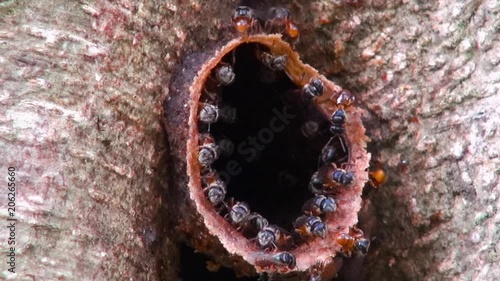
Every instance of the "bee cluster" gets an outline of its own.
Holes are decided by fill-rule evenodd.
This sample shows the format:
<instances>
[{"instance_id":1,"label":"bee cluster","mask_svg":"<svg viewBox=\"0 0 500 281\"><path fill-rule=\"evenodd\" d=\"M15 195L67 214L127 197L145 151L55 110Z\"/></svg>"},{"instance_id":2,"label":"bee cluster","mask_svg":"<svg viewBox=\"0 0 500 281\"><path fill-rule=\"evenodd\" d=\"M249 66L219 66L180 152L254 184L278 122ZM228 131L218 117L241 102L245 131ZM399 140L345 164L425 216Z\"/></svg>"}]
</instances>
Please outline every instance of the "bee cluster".
<instances>
[{"instance_id":1,"label":"bee cluster","mask_svg":"<svg viewBox=\"0 0 500 281\"><path fill-rule=\"evenodd\" d=\"M230 90L232 95L240 94L234 85L246 81L249 77L241 77L236 65L237 50L234 50L219 61L205 81L198 105L197 120L199 139L197 159L200 166L200 173L203 192L215 211L228 222L249 241L255 244L255 264L262 267L284 267L293 270L296 266L296 261L293 251L301 244L317 239L326 239L328 231L327 222L329 214L335 213L339 206L335 198L340 189L348 189L355 180L355 175L350 169L350 146L345 129L349 108L355 99L347 89L331 95L335 103L329 120L304 119L297 131L306 139L317 143L323 140L321 152L311 157L317 162L309 182L304 184L312 194L312 198L305 200L298 216L294 221L292 231L271 222L261 214L251 210L250 204L228 197L228 183L222 179L217 171L219 159L223 158L228 161L235 153L235 143L224 133L233 130L238 130L242 125L237 122L240 117L239 108L226 99ZM282 34L289 42L296 42L299 37L299 31L288 10L284 8L271 8L265 17L257 18L252 8L241 6L234 11L231 20L234 29L243 36L261 32ZM252 55L265 77L260 76L260 81L264 84L273 84L281 77L286 77L287 55L272 54L268 49L256 44L252 48ZM362 238L362 233L357 229L348 233L337 235L336 242L341 246L340 253L349 256L353 253L364 254L368 248L368 240ZM300 93L292 99L299 99L312 107L312 101L323 95L325 91L322 79L313 76L308 82L297 87L295 91ZM289 98L280 96L284 100Z\"/></svg>"},{"instance_id":2,"label":"bee cluster","mask_svg":"<svg viewBox=\"0 0 500 281\"><path fill-rule=\"evenodd\" d=\"M338 95L336 99L336 110L331 114L329 130L331 137L322 150L318 163L319 168L313 175L309 183L309 190L316 195L313 199L308 200L305 204L303 209L305 213L309 213L314 216L320 216L336 210L336 204L333 198L340 188L349 188L355 179L354 173L346 169L349 167L350 157L349 148L345 134L346 114L346 109L350 107L356 98L348 91L344 89ZM367 253L369 246L369 240L363 238L363 232L355 227L351 227L348 233L341 233L336 238L336 242L341 246L340 253L349 258L352 254L359 255L363 255ZM303 94L311 98L321 95L323 87L320 80L312 79L310 83L305 85L302 90ZM317 235L325 231L319 225L321 219L317 217L309 217L311 221L316 221L318 228L316 235L324 238L324 235ZM331 145L335 138L337 141L337 145ZM303 234L308 232L302 229ZM303 217L298 218L303 221Z\"/></svg>"},{"instance_id":3,"label":"bee cluster","mask_svg":"<svg viewBox=\"0 0 500 281\"><path fill-rule=\"evenodd\" d=\"M246 35L253 33L265 32L268 33L280 33L288 40L295 43L299 38L299 31L298 27L291 18L291 14L288 9L281 7L274 7L269 9L268 13L263 15L262 17L258 17L250 7L244 6L240 6L235 9L231 18L232 24L235 30L240 33Z\"/></svg>"}]
</instances>

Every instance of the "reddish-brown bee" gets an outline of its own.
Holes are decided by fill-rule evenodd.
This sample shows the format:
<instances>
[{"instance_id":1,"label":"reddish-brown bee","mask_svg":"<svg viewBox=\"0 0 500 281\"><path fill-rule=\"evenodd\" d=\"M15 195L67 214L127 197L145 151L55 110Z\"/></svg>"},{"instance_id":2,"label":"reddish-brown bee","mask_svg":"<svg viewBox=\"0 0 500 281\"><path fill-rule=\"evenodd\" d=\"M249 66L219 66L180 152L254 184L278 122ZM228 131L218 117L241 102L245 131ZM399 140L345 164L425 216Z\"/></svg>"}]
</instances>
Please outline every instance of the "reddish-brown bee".
<instances>
[{"instance_id":1,"label":"reddish-brown bee","mask_svg":"<svg viewBox=\"0 0 500 281\"><path fill-rule=\"evenodd\" d=\"M382 164L378 161L376 161L374 165L375 169L370 171L369 174L369 183L375 188L377 188L386 181L386 176L385 172L382 168Z\"/></svg>"},{"instance_id":2,"label":"reddish-brown bee","mask_svg":"<svg viewBox=\"0 0 500 281\"><path fill-rule=\"evenodd\" d=\"M258 21L255 19L253 10L250 8L246 6L238 6L233 13L232 18L231 18L233 26L237 32L248 35L251 29L256 28L258 25Z\"/></svg>"},{"instance_id":3,"label":"reddish-brown bee","mask_svg":"<svg viewBox=\"0 0 500 281\"><path fill-rule=\"evenodd\" d=\"M326 225L319 217L311 216L300 216L295 220L294 224L295 232L304 237L317 236L322 238L326 238L327 229Z\"/></svg>"},{"instance_id":4,"label":"reddish-brown bee","mask_svg":"<svg viewBox=\"0 0 500 281\"><path fill-rule=\"evenodd\" d=\"M274 7L269 10L269 19L265 25L266 29L270 32L276 31L281 32L288 36L291 40L297 40L299 36L299 30L296 24L292 21L290 12L288 9L281 7Z\"/></svg>"},{"instance_id":5,"label":"reddish-brown bee","mask_svg":"<svg viewBox=\"0 0 500 281\"><path fill-rule=\"evenodd\" d=\"M345 89L343 89L336 98L336 103L338 107L342 108L346 108L350 106L355 100L355 98L351 93L351 92Z\"/></svg>"},{"instance_id":6,"label":"reddish-brown bee","mask_svg":"<svg viewBox=\"0 0 500 281\"><path fill-rule=\"evenodd\" d=\"M382 184L384 183L386 178L384 170L380 169L375 169L377 170L370 171L369 174L370 183L376 188L377 188Z\"/></svg>"},{"instance_id":7,"label":"reddish-brown bee","mask_svg":"<svg viewBox=\"0 0 500 281\"><path fill-rule=\"evenodd\" d=\"M299 30L296 24L290 20L290 21L287 22L286 27L286 33L290 38L294 40L298 40L299 36Z\"/></svg>"},{"instance_id":8,"label":"reddish-brown bee","mask_svg":"<svg viewBox=\"0 0 500 281\"><path fill-rule=\"evenodd\" d=\"M363 232L359 229L355 227L349 228L349 233L342 233L337 236L336 241L341 247L340 251L344 256L349 257L354 253L356 255L365 255L369 248L370 243L368 239L363 238Z\"/></svg>"}]
</instances>

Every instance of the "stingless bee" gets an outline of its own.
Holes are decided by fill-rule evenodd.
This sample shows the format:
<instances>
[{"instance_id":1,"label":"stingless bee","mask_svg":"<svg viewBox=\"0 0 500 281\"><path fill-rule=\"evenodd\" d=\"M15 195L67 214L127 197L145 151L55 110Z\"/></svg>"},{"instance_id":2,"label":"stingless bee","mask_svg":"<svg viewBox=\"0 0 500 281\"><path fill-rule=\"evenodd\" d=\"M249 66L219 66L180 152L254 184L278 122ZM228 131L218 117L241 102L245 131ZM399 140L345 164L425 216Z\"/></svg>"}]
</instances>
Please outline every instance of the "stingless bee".
<instances>
[{"instance_id":1,"label":"stingless bee","mask_svg":"<svg viewBox=\"0 0 500 281\"><path fill-rule=\"evenodd\" d=\"M307 97L311 98L319 96L323 93L323 89L324 89L322 81L318 78L313 77L308 84L305 84L302 89L303 94Z\"/></svg>"},{"instance_id":2,"label":"stingless bee","mask_svg":"<svg viewBox=\"0 0 500 281\"><path fill-rule=\"evenodd\" d=\"M275 225L270 225L263 228L257 235L256 241L259 246L264 249L275 248L280 248L287 245L289 243L291 236L286 234L285 230Z\"/></svg>"},{"instance_id":3,"label":"stingless bee","mask_svg":"<svg viewBox=\"0 0 500 281\"><path fill-rule=\"evenodd\" d=\"M296 263L295 256L289 252L282 252L273 256L273 258L277 263L281 265L286 266L291 269L295 268L296 267Z\"/></svg>"},{"instance_id":4,"label":"stingless bee","mask_svg":"<svg viewBox=\"0 0 500 281\"><path fill-rule=\"evenodd\" d=\"M236 202L235 204L233 198L230 203L228 214L226 216L230 221L233 224L238 226L238 230L240 230L247 221L250 215L250 209L248 203L244 202Z\"/></svg>"},{"instance_id":5,"label":"stingless bee","mask_svg":"<svg viewBox=\"0 0 500 281\"><path fill-rule=\"evenodd\" d=\"M322 161L326 164L329 164L334 162L338 156L338 152L335 148L334 146L328 145L322 149L321 157Z\"/></svg>"},{"instance_id":6,"label":"stingless bee","mask_svg":"<svg viewBox=\"0 0 500 281\"><path fill-rule=\"evenodd\" d=\"M199 148L198 157L198 161L202 167L208 167L216 160L217 160L220 154L220 150L219 146L215 143L215 141L212 136L208 135L209 134L205 134L200 136L200 139L202 143L200 147Z\"/></svg>"},{"instance_id":7,"label":"stingless bee","mask_svg":"<svg viewBox=\"0 0 500 281\"><path fill-rule=\"evenodd\" d=\"M310 191L317 195L324 195L331 194L335 192L335 187L342 186L346 187L351 185L354 181L354 173L347 170L336 168L334 164L333 166L322 166L318 171L313 174L309 183L308 187Z\"/></svg>"},{"instance_id":8,"label":"stingless bee","mask_svg":"<svg viewBox=\"0 0 500 281\"><path fill-rule=\"evenodd\" d=\"M219 206L221 204L225 205L224 201L226 193L227 193L227 189L226 185L224 181L220 180L214 172L209 172L203 176L203 185L206 186L203 190L207 195L207 197L211 203L215 206Z\"/></svg>"},{"instance_id":9,"label":"stingless bee","mask_svg":"<svg viewBox=\"0 0 500 281\"><path fill-rule=\"evenodd\" d=\"M354 245L353 252L356 255L366 255L369 249L370 243L371 242L367 239L363 238L360 238L356 240Z\"/></svg>"},{"instance_id":10,"label":"stingless bee","mask_svg":"<svg viewBox=\"0 0 500 281\"><path fill-rule=\"evenodd\" d=\"M221 106L220 108L214 105L205 103L201 106L198 117L199 121L209 125L215 123L220 120L227 123L234 123L237 118L236 108L226 105Z\"/></svg>"},{"instance_id":11,"label":"stingless bee","mask_svg":"<svg viewBox=\"0 0 500 281\"><path fill-rule=\"evenodd\" d=\"M308 237L311 236L315 236L320 237L324 239L326 236L327 231L327 227L325 223L318 217L314 216L300 216L295 220L294 224L295 232L302 236Z\"/></svg>"},{"instance_id":12,"label":"stingless bee","mask_svg":"<svg viewBox=\"0 0 500 281\"><path fill-rule=\"evenodd\" d=\"M338 107L342 108L346 108L350 106L355 100L355 98L351 93L351 92L345 89L343 89L339 94L336 99L336 103Z\"/></svg>"},{"instance_id":13,"label":"stingless bee","mask_svg":"<svg viewBox=\"0 0 500 281\"><path fill-rule=\"evenodd\" d=\"M249 216L248 221L249 226L255 230L260 231L269 225L268 221L263 216L259 214L254 212Z\"/></svg>"},{"instance_id":14,"label":"stingless bee","mask_svg":"<svg viewBox=\"0 0 500 281\"><path fill-rule=\"evenodd\" d=\"M218 82L224 86L228 86L232 84L234 82L235 78L235 74L232 66L224 64L220 66L215 69L215 75Z\"/></svg>"},{"instance_id":15,"label":"stingless bee","mask_svg":"<svg viewBox=\"0 0 500 281\"><path fill-rule=\"evenodd\" d=\"M249 32L253 29L259 29L259 22L255 19L253 10L246 6L238 6L234 11L231 18L232 24L236 31L247 36Z\"/></svg>"},{"instance_id":16,"label":"stingless bee","mask_svg":"<svg viewBox=\"0 0 500 281\"><path fill-rule=\"evenodd\" d=\"M200 121L206 124L211 124L217 122L219 118L219 109L214 105L204 103L201 107L198 117L199 121Z\"/></svg>"},{"instance_id":17,"label":"stingless bee","mask_svg":"<svg viewBox=\"0 0 500 281\"><path fill-rule=\"evenodd\" d=\"M310 199L305 202L302 208L303 213L307 215L314 216L319 216L330 212L334 212L337 208L336 202L335 201L332 197L328 196L320 195L318 195L313 198Z\"/></svg>"},{"instance_id":18,"label":"stingless bee","mask_svg":"<svg viewBox=\"0 0 500 281\"><path fill-rule=\"evenodd\" d=\"M334 169L334 170L331 174L331 176L332 180L344 186L349 186L354 180L354 174L351 172L350 171L348 172L342 169Z\"/></svg>"},{"instance_id":19,"label":"stingless bee","mask_svg":"<svg viewBox=\"0 0 500 281\"><path fill-rule=\"evenodd\" d=\"M255 237L250 240L257 240L256 236L257 236L259 232L269 225L269 222L261 215L255 212L253 212L247 217L243 223L239 225L238 229L241 229L244 236L247 237Z\"/></svg>"},{"instance_id":20,"label":"stingless bee","mask_svg":"<svg viewBox=\"0 0 500 281\"><path fill-rule=\"evenodd\" d=\"M340 251L344 256L349 257L353 254L358 255L365 255L369 248L370 242L363 237L363 232L359 229L355 227L349 228L349 233L341 233L336 237L336 241L341 247Z\"/></svg>"},{"instance_id":21,"label":"stingless bee","mask_svg":"<svg viewBox=\"0 0 500 281\"><path fill-rule=\"evenodd\" d=\"M278 267L286 267L289 269L294 269L296 266L296 261L295 257L292 253L288 252L282 252L271 254L260 252L255 252L255 265L259 267L265 268Z\"/></svg>"},{"instance_id":22,"label":"stingless bee","mask_svg":"<svg viewBox=\"0 0 500 281\"><path fill-rule=\"evenodd\" d=\"M269 16L270 20L266 21L265 28L269 32L278 32L283 33L295 42L299 37L299 30L296 24L292 21L290 12L288 9L281 7L274 7L269 10Z\"/></svg>"},{"instance_id":23,"label":"stingless bee","mask_svg":"<svg viewBox=\"0 0 500 281\"><path fill-rule=\"evenodd\" d=\"M385 171L383 170L382 165L379 161L376 161L374 165L375 168L369 172L369 183L372 187L377 188L387 180L386 177Z\"/></svg>"},{"instance_id":24,"label":"stingless bee","mask_svg":"<svg viewBox=\"0 0 500 281\"><path fill-rule=\"evenodd\" d=\"M276 71L281 71L285 68L287 61L287 56L285 55L281 55L275 56L267 52L261 51L262 52L258 52L258 57L261 62L268 68L271 70Z\"/></svg>"},{"instance_id":25,"label":"stingless bee","mask_svg":"<svg viewBox=\"0 0 500 281\"><path fill-rule=\"evenodd\" d=\"M335 135L340 135L344 133L345 131L345 126L346 118L345 111L342 109L337 109L331 116L331 120L332 124L330 127L330 132Z\"/></svg>"},{"instance_id":26,"label":"stingless bee","mask_svg":"<svg viewBox=\"0 0 500 281\"><path fill-rule=\"evenodd\" d=\"M320 169L319 171L315 172L312 176L310 181L308 187L311 192L315 194L325 194L329 192L325 189L325 184L323 171L321 171L325 169Z\"/></svg>"}]
</instances>

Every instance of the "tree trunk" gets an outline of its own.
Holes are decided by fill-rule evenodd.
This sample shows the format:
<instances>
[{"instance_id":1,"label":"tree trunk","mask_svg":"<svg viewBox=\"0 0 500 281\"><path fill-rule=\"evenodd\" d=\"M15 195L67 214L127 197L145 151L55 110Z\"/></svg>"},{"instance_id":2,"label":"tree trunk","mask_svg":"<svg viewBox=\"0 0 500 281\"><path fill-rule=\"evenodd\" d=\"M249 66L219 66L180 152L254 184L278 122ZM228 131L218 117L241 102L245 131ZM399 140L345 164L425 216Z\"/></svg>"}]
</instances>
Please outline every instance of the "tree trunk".
<instances>
[{"instance_id":1,"label":"tree trunk","mask_svg":"<svg viewBox=\"0 0 500 281\"><path fill-rule=\"evenodd\" d=\"M6 194L0 203L2 210L8 209L8 167L15 167L15 245L5 243L13 233L4 226L0 232L2 253L10 254L10 247L15 246L15 274L9 273L8 256L3 255L1 277L12 280L177 280L179 256L176 238L169 219L169 190L166 144L161 122L161 103L167 95L171 74L184 50L195 50L223 36L221 26L228 24L236 1L149 1L8 1L0 3L0 83L2 87L0 109L0 154ZM346 0L342 1L293 1L289 7L302 32L297 48L303 59L337 83L356 94L358 104L370 113L365 122L371 142L370 150L388 173L388 181L369 195L359 224L374 240L362 267L363 280L492 280L500 274L498 241L500 237L499 195L500 139L497 130L499 123L500 4L499 0L437 1ZM351 260L354 269L344 272L345 279L353 279L361 264ZM9 214L3 210L0 218L9 226Z\"/></svg>"}]
</instances>

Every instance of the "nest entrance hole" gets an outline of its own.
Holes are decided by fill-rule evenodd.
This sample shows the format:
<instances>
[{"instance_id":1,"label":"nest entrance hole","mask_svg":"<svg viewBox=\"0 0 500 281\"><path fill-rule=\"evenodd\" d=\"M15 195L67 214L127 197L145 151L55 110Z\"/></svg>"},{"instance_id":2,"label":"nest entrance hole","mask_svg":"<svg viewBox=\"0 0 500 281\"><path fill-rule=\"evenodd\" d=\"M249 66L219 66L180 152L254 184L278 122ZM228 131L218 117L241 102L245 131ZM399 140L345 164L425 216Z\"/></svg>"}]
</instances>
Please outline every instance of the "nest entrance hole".
<instances>
[{"instance_id":1,"label":"nest entrance hole","mask_svg":"<svg viewBox=\"0 0 500 281\"><path fill-rule=\"evenodd\" d=\"M301 207L306 200L314 196L307 188L312 175L318 168L318 161L322 150L327 142L340 148L340 141L334 137L331 141L331 135L328 131L329 121L320 112L310 99L305 98L301 93L301 89L290 80L284 71L274 71L265 66L259 57L264 52L270 52L266 46L255 43L247 43L239 46L223 58L220 64L232 65L236 77L234 83L229 86L217 86L217 94L222 104L237 108L237 121L231 124L219 122L210 125L210 133L215 139L228 138L234 143L234 151L230 157L220 157L213 165L220 178L227 183L227 198L233 197L238 201L246 201L250 206L251 210L264 216L271 224L275 224L288 230L293 230L292 223L301 213ZM318 133L313 137L306 137L303 133L304 124L311 121L318 123ZM209 129L200 127L200 132Z\"/></svg>"}]
</instances>

